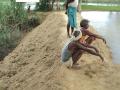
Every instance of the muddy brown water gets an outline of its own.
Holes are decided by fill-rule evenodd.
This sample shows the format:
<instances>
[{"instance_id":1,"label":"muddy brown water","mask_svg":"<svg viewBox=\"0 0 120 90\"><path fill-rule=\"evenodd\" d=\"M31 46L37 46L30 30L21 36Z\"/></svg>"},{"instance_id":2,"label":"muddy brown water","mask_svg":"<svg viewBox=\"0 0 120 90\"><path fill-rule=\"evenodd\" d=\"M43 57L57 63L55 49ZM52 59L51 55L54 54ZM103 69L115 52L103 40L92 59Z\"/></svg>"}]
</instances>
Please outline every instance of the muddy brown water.
<instances>
[{"instance_id":1,"label":"muddy brown water","mask_svg":"<svg viewBox=\"0 0 120 90\"><path fill-rule=\"evenodd\" d=\"M103 36L107 41L107 43L111 50L113 59L113 62L117 64L120 64L120 12L107 12L101 11L103 12L97 11L84 11L86 12L82 12L81 14L83 18L90 20L90 24L97 30L99 34Z\"/></svg>"}]
</instances>

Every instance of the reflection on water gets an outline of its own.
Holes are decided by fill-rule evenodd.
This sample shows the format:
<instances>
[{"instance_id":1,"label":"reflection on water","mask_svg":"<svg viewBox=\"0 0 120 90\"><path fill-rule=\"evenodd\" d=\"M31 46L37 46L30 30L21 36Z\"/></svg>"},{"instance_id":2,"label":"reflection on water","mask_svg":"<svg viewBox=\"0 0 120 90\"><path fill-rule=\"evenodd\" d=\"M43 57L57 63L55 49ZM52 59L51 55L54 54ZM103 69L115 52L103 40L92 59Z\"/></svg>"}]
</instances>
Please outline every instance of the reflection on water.
<instances>
[{"instance_id":1,"label":"reflection on water","mask_svg":"<svg viewBox=\"0 0 120 90\"><path fill-rule=\"evenodd\" d=\"M87 19L90 20L90 24L98 31L100 35L104 36L104 39L105 37L107 41L109 46L110 46L111 50L112 50L113 60L114 63L120 63L120 12L104 12L92 11L88 11L86 12L82 12L82 17Z\"/></svg>"}]
</instances>

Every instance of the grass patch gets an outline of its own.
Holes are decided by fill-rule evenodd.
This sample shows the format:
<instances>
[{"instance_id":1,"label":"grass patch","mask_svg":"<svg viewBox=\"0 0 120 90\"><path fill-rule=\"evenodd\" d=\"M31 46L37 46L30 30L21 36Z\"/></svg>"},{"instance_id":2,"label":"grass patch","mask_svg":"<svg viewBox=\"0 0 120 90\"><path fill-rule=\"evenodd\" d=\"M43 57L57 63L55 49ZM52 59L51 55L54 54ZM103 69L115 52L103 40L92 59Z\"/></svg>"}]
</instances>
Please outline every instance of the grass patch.
<instances>
[{"instance_id":1,"label":"grass patch","mask_svg":"<svg viewBox=\"0 0 120 90\"><path fill-rule=\"evenodd\" d=\"M12 2L8 5L9 4L2 4L2 1L0 4L0 60L1 60L10 52L16 47L21 37L21 33L18 26L25 21L29 19L27 19L28 16L26 12L24 11L23 4Z\"/></svg>"},{"instance_id":2,"label":"grass patch","mask_svg":"<svg viewBox=\"0 0 120 90\"><path fill-rule=\"evenodd\" d=\"M120 11L120 6L103 6L91 5L81 5L81 9L86 11L86 10L99 11Z\"/></svg>"},{"instance_id":3,"label":"grass patch","mask_svg":"<svg viewBox=\"0 0 120 90\"><path fill-rule=\"evenodd\" d=\"M11 0L12 2L8 4L2 4L2 1L0 1L1 2L0 5L0 61L4 59L4 57L8 55L19 43L22 38L28 30L29 31L33 29L31 28L37 27L35 26L39 25L39 21L36 15L32 14L34 15L29 15L25 9L24 11L24 5L26 4L22 3L16 3L15 0Z\"/></svg>"}]
</instances>

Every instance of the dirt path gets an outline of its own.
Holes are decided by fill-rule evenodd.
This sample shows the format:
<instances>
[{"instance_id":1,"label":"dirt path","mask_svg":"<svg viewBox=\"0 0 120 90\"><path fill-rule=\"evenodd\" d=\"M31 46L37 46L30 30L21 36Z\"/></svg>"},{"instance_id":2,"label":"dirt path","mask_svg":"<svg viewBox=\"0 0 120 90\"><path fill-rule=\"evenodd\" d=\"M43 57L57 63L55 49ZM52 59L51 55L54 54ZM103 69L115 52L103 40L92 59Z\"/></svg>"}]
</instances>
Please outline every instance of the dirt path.
<instances>
[{"instance_id":1,"label":"dirt path","mask_svg":"<svg viewBox=\"0 0 120 90\"><path fill-rule=\"evenodd\" d=\"M66 34L66 17L64 13L62 12L55 12L48 16L48 18L44 21L45 22L36 28L24 38L19 46L10 54L5 59L0 65L0 90L119 90L120 88L120 72L119 70L120 66L111 64L111 57L109 49L102 41L98 40L92 44L99 48L101 54L104 56L107 63L105 64L101 64L100 60L98 57L87 54L86 54L82 57L80 63L82 68L78 69L68 69L62 65L61 66L60 59L60 53L62 48L64 44L67 39Z\"/></svg>"}]
</instances>

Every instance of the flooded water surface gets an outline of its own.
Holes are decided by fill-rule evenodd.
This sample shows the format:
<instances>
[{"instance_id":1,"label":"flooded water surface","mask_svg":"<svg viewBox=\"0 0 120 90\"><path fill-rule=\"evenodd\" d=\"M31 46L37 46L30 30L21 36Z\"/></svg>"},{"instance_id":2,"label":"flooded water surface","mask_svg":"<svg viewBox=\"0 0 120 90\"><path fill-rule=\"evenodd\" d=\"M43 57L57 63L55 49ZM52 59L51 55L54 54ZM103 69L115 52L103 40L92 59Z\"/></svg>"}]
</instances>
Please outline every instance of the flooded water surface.
<instances>
[{"instance_id":1,"label":"flooded water surface","mask_svg":"<svg viewBox=\"0 0 120 90\"><path fill-rule=\"evenodd\" d=\"M81 14L83 18L90 20L90 24L97 30L99 34L103 36L107 41L107 43L110 48L112 52L113 62L118 64L119 63L120 65L120 12L106 12L92 11L88 11L86 12L82 12Z\"/></svg>"}]
</instances>

